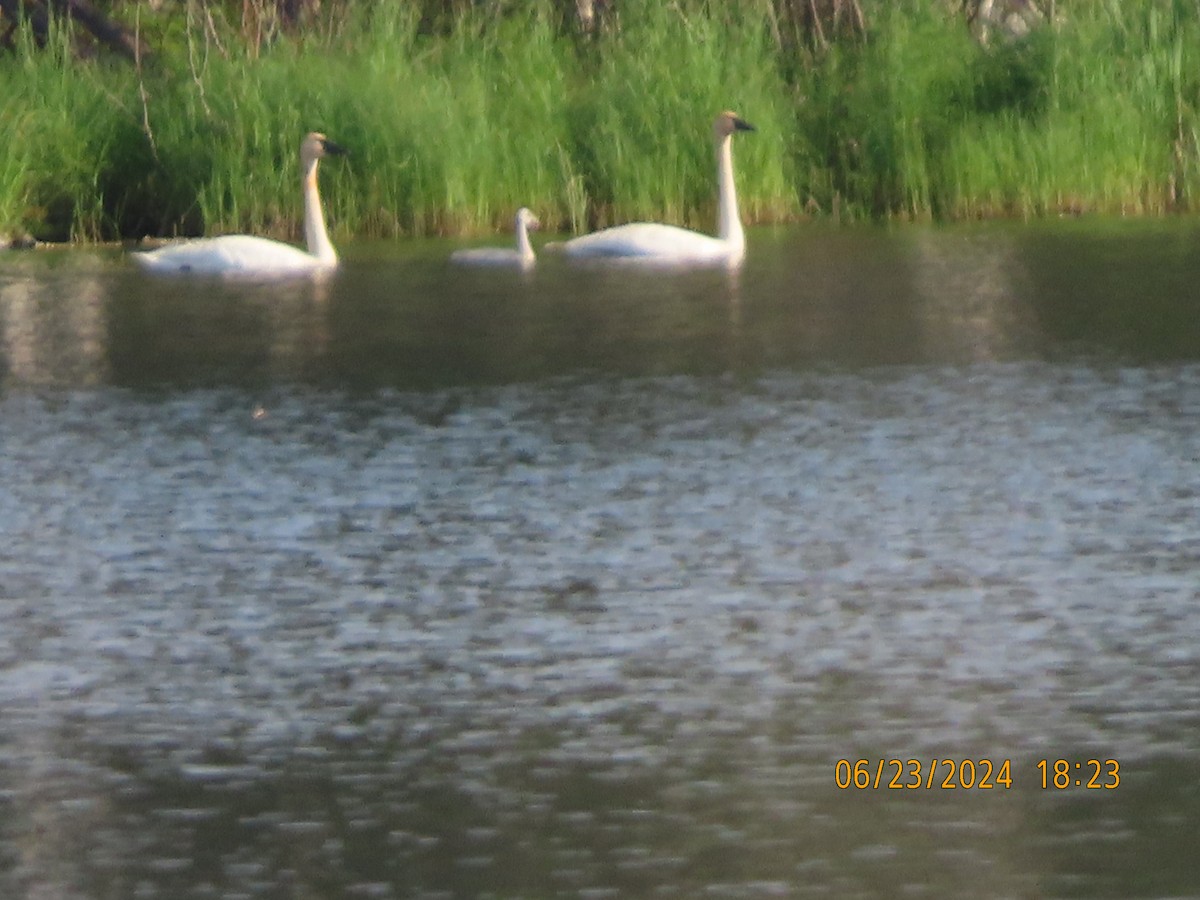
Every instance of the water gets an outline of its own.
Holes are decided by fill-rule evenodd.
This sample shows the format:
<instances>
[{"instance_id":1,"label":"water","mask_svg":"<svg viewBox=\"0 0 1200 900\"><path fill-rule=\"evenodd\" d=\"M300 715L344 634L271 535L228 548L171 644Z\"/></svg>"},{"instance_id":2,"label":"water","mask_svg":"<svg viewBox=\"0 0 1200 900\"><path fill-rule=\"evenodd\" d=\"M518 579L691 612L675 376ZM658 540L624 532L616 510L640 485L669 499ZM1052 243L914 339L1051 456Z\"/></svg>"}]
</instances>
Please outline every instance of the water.
<instances>
[{"instance_id":1,"label":"water","mask_svg":"<svg viewBox=\"0 0 1200 900\"><path fill-rule=\"evenodd\" d=\"M756 233L741 275L568 269L549 260L528 276L450 270L443 242L350 247L345 270L329 285L249 286L145 281L109 251L0 257L0 896L20 898L1195 896L1200 880L1193 843L1200 820L1200 338L1195 231L1178 223L1067 225L929 230ZM907 759L1010 763L1011 788L948 788L886 789ZM879 789L836 786L841 759L884 771ZM1064 790L1042 789L1038 760L1078 762Z\"/></svg>"}]
</instances>

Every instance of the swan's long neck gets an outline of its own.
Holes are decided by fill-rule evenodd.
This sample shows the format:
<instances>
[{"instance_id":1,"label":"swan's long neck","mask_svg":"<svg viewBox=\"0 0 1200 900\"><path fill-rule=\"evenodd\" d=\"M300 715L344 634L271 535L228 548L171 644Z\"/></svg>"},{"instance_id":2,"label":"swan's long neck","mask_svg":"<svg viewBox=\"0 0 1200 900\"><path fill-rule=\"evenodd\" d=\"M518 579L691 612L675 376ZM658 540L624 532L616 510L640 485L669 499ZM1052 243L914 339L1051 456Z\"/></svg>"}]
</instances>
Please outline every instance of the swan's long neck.
<instances>
[{"instance_id":1,"label":"swan's long neck","mask_svg":"<svg viewBox=\"0 0 1200 900\"><path fill-rule=\"evenodd\" d=\"M524 219L519 217L516 223L517 252L522 260L532 260L535 256L530 240L526 223Z\"/></svg>"},{"instance_id":2,"label":"swan's long neck","mask_svg":"<svg viewBox=\"0 0 1200 900\"><path fill-rule=\"evenodd\" d=\"M716 149L718 188L718 237L729 244L732 250L739 252L745 249L745 237L738 213L732 161L731 140L732 135L727 134L718 139Z\"/></svg>"},{"instance_id":3,"label":"swan's long neck","mask_svg":"<svg viewBox=\"0 0 1200 900\"><path fill-rule=\"evenodd\" d=\"M332 265L337 262L337 255L328 237L318 188L317 178L318 160L313 160L306 164L303 176L304 222L307 249L318 261Z\"/></svg>"}]
</instances>

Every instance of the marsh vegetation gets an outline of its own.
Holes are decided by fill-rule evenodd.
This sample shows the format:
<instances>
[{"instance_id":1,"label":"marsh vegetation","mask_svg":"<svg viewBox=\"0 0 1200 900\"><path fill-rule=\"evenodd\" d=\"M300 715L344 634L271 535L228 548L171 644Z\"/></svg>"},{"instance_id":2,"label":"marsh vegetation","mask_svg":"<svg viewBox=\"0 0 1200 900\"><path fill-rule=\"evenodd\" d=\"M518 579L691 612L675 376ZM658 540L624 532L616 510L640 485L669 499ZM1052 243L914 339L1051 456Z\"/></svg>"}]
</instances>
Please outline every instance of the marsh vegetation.
<instances>
[{"instance_id":1,"label":"marsh vegetation","mask_svg":"<svg viewBox=\"0 0 1200 900\"><path fill-rule=\"evenodd\" d=\"M1200 7L1191 2L1050 4L1022 33L982 32L958 3L917 0L878 2L627 0L601 7L584 29L561 0L398 3L107 4L105 10L147 49L133 57L95 45L80 53L80 21L54 13L64 4L50 3L42 30L4 8L5 47L0 52L0 118L10 139L0 155L0 233L26 231L41 239L72 240L246 231L296 239L301 225L295 150L305 132L320 129L352 150L348 164L328 173L326 195L333 238L507 231L518 206L532 207L549 230L580 230L645 217L711 231L715 208L708 129L714 111L735 108L758 126L758 135L737 147L739 198L747 224L787 222L806 216L849 220L1040 216L1062 213L1157 214L1193 208L1198 185Z\"/></svg>"}]
</instances>

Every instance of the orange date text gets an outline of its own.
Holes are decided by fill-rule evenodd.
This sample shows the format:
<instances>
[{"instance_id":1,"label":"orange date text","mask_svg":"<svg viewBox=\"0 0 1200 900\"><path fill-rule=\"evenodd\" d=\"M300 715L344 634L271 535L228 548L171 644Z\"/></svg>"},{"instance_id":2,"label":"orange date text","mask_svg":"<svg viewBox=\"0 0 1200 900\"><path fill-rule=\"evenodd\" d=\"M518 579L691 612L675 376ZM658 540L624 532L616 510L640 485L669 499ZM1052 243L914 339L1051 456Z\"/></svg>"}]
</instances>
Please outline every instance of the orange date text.
<instances>
[{"instance_id":1,"label":"orange date text","mask_svg":"<svg viewBox=\"0 0 1200 900\"><path fill-rule=\"evenodd\" d=\"M847 790L887 789L892 790L981 790L1010 789L1013 783L1011 760L931 758L880 759L839 759L835 764L835 784L838 789Z\"/></svg>"}]
</instances>

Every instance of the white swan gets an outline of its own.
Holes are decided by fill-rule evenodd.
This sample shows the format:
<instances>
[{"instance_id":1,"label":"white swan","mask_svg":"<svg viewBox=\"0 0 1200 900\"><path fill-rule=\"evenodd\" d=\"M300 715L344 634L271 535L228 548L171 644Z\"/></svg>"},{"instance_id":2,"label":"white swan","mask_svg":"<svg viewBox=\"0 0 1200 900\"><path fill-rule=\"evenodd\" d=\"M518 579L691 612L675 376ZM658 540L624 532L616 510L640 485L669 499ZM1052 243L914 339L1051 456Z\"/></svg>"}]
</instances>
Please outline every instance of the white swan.
<instances>
[{"instance_id":1,"label":"white swan","mask_svg":"<svg viewBox=\"0 0 1200 900\"><path fill-rule=\"evenodd\" d=\"M754 127L732 112L726 111L718 115L713 126L718 178L718 233L716 237L668 225L653 223L634 223L609 228L570 240L554 248L575 259L612 257L675 265L739 265L745 257L745 235L738 215L730 139L736 131L755 131Z\"/></svg>"},{"instance_id":2,"label":"white swan","mask_svg":"<svg viewBox=\"0 0 1200 900\"><path fill-rule=\"evenodd\" d=\"M528 231L537 229L541 226L539 221L529 208L522 207L518 211L515 218L516 248L484 247L458 250L452 253L450 258L453 263L467 265L498 266L518 266L526 269L535 263L536 257L529 238Z\"/></svg>"},{"instance_id":3,"label":"white swan","mask_svg":"<svg viewBox=\"0 0 1200 900\"><path fill-rule=\"evenodd\" d=\"M133 253L131 257L144 271L162 274L215 274L239 276L275 276L314 273L333 270L339 260L327 234L317 183L318 161L326 155L339 155L347 152L320 133L312 132L304 138L300 147L304 204L304 223L307 251L285 243L250 235L227 235L172 244L153 251Z\"/></svg>"}]
</instances>

